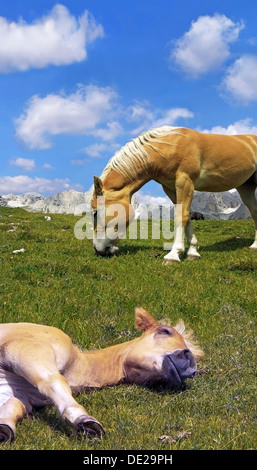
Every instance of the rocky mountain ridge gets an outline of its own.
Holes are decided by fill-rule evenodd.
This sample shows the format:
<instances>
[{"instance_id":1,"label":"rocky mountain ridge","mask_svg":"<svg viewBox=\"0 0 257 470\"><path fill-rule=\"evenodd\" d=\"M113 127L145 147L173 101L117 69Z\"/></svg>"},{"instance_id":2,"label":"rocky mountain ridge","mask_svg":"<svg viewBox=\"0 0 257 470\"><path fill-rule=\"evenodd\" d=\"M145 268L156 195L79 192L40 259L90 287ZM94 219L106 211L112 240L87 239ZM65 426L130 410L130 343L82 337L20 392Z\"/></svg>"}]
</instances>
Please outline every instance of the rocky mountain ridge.
<instances>
[{"instance_id":1,"label":"rocky mountain ridge","mask_svg":"<svg viewBox=\"0 0 257 470\"><path fill-rule=\"evenodd\" d=\"M0 206L17 207L21 207L31 212L38 212L54 214L54 213L65 214L80 214L82 206L84 211L89 210L90 204L90 192L80 192L73 190L69 190L48 197L35 193L27 193L20 195L10 194L0 196ZM190 210L202 213L205 219L246 219L251 217L248 210L242 202L237 191L217 193L196 192L196 190ZM162 217L173 217L174 210L172 206L163 207L153 204L140 204L135 195L133 202L136 213L136 217L148 218L153 217L156 212Z\"/></svg>"}]
</instances>

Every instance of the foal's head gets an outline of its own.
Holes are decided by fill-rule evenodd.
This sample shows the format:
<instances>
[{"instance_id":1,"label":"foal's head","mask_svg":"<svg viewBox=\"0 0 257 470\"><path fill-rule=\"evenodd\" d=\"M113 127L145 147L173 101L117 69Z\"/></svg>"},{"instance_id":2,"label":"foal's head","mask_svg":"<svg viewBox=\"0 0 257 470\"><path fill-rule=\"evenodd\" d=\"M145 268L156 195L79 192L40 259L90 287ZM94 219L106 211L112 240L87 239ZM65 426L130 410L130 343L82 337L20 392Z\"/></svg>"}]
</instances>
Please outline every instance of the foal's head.
<instances>
[{"instance_id":1,"label":"foal's head","mask_svg":"<svg viewBox=\"0 0 257 470\"><path fill-rule=\"evenodd\" d=\"M174 328L170 326L158 323L149 313L141 307L135 309L136 319L136 327L144 332L141 337L134 341L130 351L126 356L124 363L124 370L127 382L139 384L150 383L165 383L171 388L181 388L184 384L187 378L193 378L197 369L195 360L203 355L202 350L190 340L191 333L185 333L184 323L182 321Z\"/></svg>"}]
</instances>

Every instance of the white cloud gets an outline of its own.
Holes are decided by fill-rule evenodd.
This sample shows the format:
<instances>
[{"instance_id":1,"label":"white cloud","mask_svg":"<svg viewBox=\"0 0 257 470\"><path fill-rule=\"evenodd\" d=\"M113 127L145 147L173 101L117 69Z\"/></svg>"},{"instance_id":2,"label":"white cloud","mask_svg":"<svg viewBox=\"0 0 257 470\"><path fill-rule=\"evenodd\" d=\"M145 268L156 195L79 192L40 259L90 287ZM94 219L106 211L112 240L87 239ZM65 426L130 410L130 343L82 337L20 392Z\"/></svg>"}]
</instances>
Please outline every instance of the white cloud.
<instances>
[{"instance_id":1,"label":"white cloud","mask_svg":"<svg viewBox=\"0 0 257 470\"><path fill-rule=\"evenodd\" d=\"M147 121L152 122L155 118L154 112L150 107L150 103L147 101L142 102L138 101L137 100L134 104L128 107L126 115L128 121L141 122Z\"/></svg>"},{"instance_id":2,"label":"white cloud","mask_svg":"<svg viewBox=\"0 0 257 470\"><path fill-rule=\"evenodd\" d=\"M85 153L89 156L94 158L98 158L101 157L102 153L108 150L108 145L99 143L101 144L96 143L84 148L83 151L83 153Z\"/></svg>"},{"instance_id":3,"label":"white cloud","mask_svg":"<svg viewBox=\"0 0 257 470\"><path fill-rule=\"evenodd\" d=\"M0 177L0 194L6 194L11 193L22 194L28 192L37 192L41 194L54 194L66 190L73 189L82 190L82 187L79 185L70 185L69 179L57 179L51 180L37 177L33 178L25 175L19 175L12 177L10 176Z\"/></svg>"},{"instance_id":4,"label":"white cloud","mask_svg":"<svg viewBox=\"0 0 257 470\"><path fill-rule=\"evenodd\" d=\"M74 94L66 95L64 93L54 94L50 94L42 98L36 95L29 100L26 111L15 121L16 129L16 137L24 143L29 149L48 149L53 145L48 137L60 134L79 135L89 135L101 138L106 141L114 139L121 131L121 126L116 121L112 121L113 114L117 112L115 106L117 95L110 87L103 88L92 85L85 86L80 84L77 90ZM104 122L105 126L102 128L98 126Z\"/></svg>"},{"instance_id":5,"label":"white cloud","mask_svg":"<svg viewBox=\"0 0 257 470\"><path fill-rule=\"evenodd\" d=\"M159 206L168 206L172 205L172 204L171 200L167 197L158 196L154 196L147 194L140 190L141 191L136 192L135 194L135 198L139 204L144 204L149 205L147 204Z\"/></svg>"},{"instance_id":6,"label":"white cloud","mask_svg":"<svg viewBox=\"0 0 257 470\"><path fill-rule=\"evenodd\" d=\"M230 54L229 45L237 39L240 32L244 26L243 21L235 23L224 15L215 14L214 16L200 16L196 21L192 22L189 30L180 38L176 42L170 57L171 63L176 62L186 73L195 78L204 73L216 70L227 60Z\"/></svg>"},{"instance_id":7,"label":"white cloud","mask_svg":"<svg viewBox=\"0 0 257 470\"><path fill-rule=\"evenodd\" d=\"M78 166L84 166L86 164L86 160L82 159L73 159L69 162L73 165Z\"/></svg>"},{"instance_id":8,"label":"white cloud","mask_svg":"<svg viewBox=\"0 0 257 470\"><path fill-rule=\"evenodd\" d=\"M0 17L0 72L7 73L14 71L23 71L33 68L43 68L49 65L66 65L75 62L79 62L86 59L87 55L87 44L104 35L103 27L95 21L93 17L89 12L85 11L82 16L77 19L71 15L66 7L57 3L47 15L35 21L31 24L27 24L22 18L17 22L10 22L5 17Z\"/></svg>"},{"instance_id":9,"label":"white cloud","mask_svg":"<svg viewBox=\"0 0 257 470\"><path fill-rule=\"evenodd\" d=\"M182 118L185 119L191 118L195 115L194 114L186 108L171 108L171 109L164 111L160 112L161 116L153 121L152 126L153 127L159 127L165 125L171 125L175 124L178 120Z\"/></svg>"},{"instance_id":10,"label":"white cloud","mask_svg":"<svg viewBox=\"0 0 257 470\"><path fill-rule=\"evenodd\" d=\"M110 144L100 143L97 143L90 145L80 150L81 153L84 153L90 157L95 158L100 158L107 152L109 153L117 151L120 147L118 144L114 143ZM76 160L72 162L74 163L72 164L81 164L81 160Z\"/></svg>"},{"instance_id":11,"label":"white cloud","mask_svg":"<svg viewBox=\"0 0 257 470\"><path fill-rule=\"evenodd\" d=\"M254 125L251 118L246 118L246 119L238 121L225 127L219 125L215 126L209 130L205 129L204 130L200 129L198 130L205 133L224 134L228 135L247 134L257 134L257 125Z\"/></svg>"},{"instance_id":12,"label":"white cloud","mask_svg":"<svg viewBox=\"0 0 257 470\"><path fill-rule=\"evenodd\" d=\"M245 55L236 60L228 69L222 83L222 88L237 101L243 104L248 104L253 101L257 101L257 56Z\"/></svg>"},{"instance_id":13,"label":"white cloud","mask_svg":"<svg viewBox=\"0 0 257 470\"><path fill-rule=\"evenodd\" d=\"M19 157L14 160L12 160L10 161L11 165L14 165L19 167L26 171L33 171L35 168L36 167L35 162L33 159L27 159Z\"/></svg>"},{"instance_id":14,"label":"white cloud","mask_svg":"<svg viewBox=\"0 0 257 470\"><path fill-rule=\"evenodd\" d=\"M54 168L51 164L45 163L43 166L44 169L53 169Z\"/></svg>"},{"instance_id":15,"label":"white cloud","mask_svg":"<svg viewBox=\"0 0 257 470\"><path fill-rule=\"evenodd\" d=\"M123 131L123 129L121 125L118 121L113 121L111 122L107 122L105 128L101 128L97 129L96 128L94 132L91 133L96 137L98 137L105 141L109 141L113 140L120 135Z\"/></svg>"},{"instance_id":16,"label":"white cloud","mask_svg":"<svg viewBox=\"0 0 257 470\"><path fill-rule=\"evenodd\" d=\"M173 108L164 110L151 108L150 103L138 103L125 109L120 104L116 93L111 87L98 87L94 85L84 85L80 84L75 92L69 95L62 92L41 97L37 95L31 97L24 112L15 120L16 136L28 149L49 149L52 145L51 136L63 134L70 135L81 135L90 136L105 142L87 148L87 155L92 156L99 156L107 142L111 150L117 137L123 134L123 128L120 122L121 117L125 118L128 123L138 123L137 128L132 130L130 134L137 135L151 128L166 125L173 125L180 119L185 119L193 117L193 113L185 108Z\"/></svg>"},{"instance_id":17,"label":"white cloud","mask_svg":"<svg viewBox=\"0 0 257 470\"><path fill-rule=\"evenodd\" d=\"M134 105L129 107L127 111L127 120L131 122L137 122L141 124L135 129L133 129L132 134L137 135L149 129L166 125L172 125L176 124L178 120L191 118L195 115L191 111L186 108L172 108L164 110L158 109L151 109L151 105L147 102L148 103L143 102L143 103L138 102Z\"/></svg>"}]
</instances>

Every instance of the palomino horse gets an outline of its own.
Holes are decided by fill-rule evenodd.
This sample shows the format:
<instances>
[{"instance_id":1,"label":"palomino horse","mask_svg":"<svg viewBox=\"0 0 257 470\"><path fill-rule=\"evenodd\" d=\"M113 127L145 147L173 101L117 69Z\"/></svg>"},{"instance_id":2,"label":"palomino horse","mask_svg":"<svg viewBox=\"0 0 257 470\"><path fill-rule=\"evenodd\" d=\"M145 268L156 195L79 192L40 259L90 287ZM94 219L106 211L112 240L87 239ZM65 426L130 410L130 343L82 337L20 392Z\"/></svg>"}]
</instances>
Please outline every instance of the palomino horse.
<instances>
[{"instance_id":1,"label":"palomino horse","mask_svg":"<svg viewBox=\"0 0 257 470\"><path fill-rule=\"evenodd\" d=\"M94 189L91 203L95 216L94 245L95 251L101 255L112 255L117 251L118 231L115 237L108 238L106 227L111 224L112 217L107 212L111 205L119 204L123 207L125 216L125 227L127 227L133 218L133 211L130 203L132 195L150 180L154 180L161 184L165 192L177 208L182 206L182 214L175 210L174 224L175 230L174 242L171 250L164 258L166 262L180 261L179 255L185 251L184 236L186 234L189 246L187 254L189 259L198 259L200 255L197 251L197 240L194 234L189 216L191 203L194 191L220 192L236 188L245 204L248 208L255 222L255 240L251 247L257 250L257 207L255 195L255 191L257 184L256 170L257 162L257 137L253 135L222 135L201 133L190 129L165 126L145 133L127 144L111 158L103 172L101 177L94 177ZM115 223L120 221L114 216Z\"/></svg>"},{"instance_id":2,"label":"palomino horse","mask_svg":"<svg viewBox=\"0 0 257 470\"><path fill-rule=\"evenodd\" d=\"M180 321L175 328L157 323L151 315L140 306L135 311L136 327L144 333L136 339L103 349L81 352L72 343L70 338L60 330L53 327L27 323L0 324L0 442L15 439L16 423L32 410L32 407L54 404L65 421L79 432L91 436L100 437L104 434L104 430L97 420L88 414L84 407L78 404L72 395L92 387L96 388L123 383L145 384L150 383L165 383L170 388L180 388L187 378L193 378L196 372L196 359L202 356L202 351L191 339L191 332L185 333L184 323Z\"/></svg>"}]
</instances>

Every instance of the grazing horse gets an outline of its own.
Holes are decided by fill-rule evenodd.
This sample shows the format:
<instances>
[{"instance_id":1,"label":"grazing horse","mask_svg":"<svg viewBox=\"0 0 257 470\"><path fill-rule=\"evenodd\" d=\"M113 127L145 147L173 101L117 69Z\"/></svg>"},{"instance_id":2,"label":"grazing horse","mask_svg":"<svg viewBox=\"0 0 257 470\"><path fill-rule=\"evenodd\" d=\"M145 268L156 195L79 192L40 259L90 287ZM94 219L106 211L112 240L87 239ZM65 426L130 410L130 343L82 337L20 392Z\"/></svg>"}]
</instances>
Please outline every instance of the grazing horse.
<instances>
[{"instance_id":1,"label":"grazing horse","mask_svg":"<svg viewBox=\"0 0 257 470\"><path fill-rule=\"evenodd\" d=\"M248 208L255 223L255 240L251 247L257 250L257 205L255 195L255 191L257 184L256 170L257 164L257 137L253 135L224 135L201 133L191 129L165 126L147 132L128 143L110 159L101 176L94 178L94 188L91 203L95 219L94 237L93 244L96 252L101 255L112 255L118 250L119 232L116 233L116 237L108 237L106 227L111 225L111 220L119 227L119 219L112 214L110 209L112 205L118 204L122 206L125 217L125 229L133 218L133 210L130 203L133 194L149 181L153 180L161 184L165 192L177 208L182 206L182 211L175 210L174 221L175 235L172 249L164 258L166 262L179 262L181 253L185 251L184 237L186 233L189 246L187 254L189 259L198 259L200 256L197 250L197 240L193 232L189 214L194 191L221 192L236 188L242 200Z\"/></svg>"},{"instance_id":2,"label":"grazing horse","mask_svg":"<svg viewBox=\"0 0 257 470\"><path fill-rule=\"evenodd\" d=\"M164 383L170 388L181 388L187 378L193 378L196 372L196 359L204 353L191 339L192 332L185 333L184 323L180 321L175 328L158 323L143 307L136 307L135 312L136 327L145 333L133 340L103 349L81 352L65 333L53 327L27 323L0 324L0 442L14 439L17 422L32 411L32 407L54 404L65 421L79 432L89 436L100 437L105 433L101 425L94 417L89 415L83 406L79 405L72 395L89 388L96 388L123 383L145 384Z\"/></svg>"}]
</instances>

